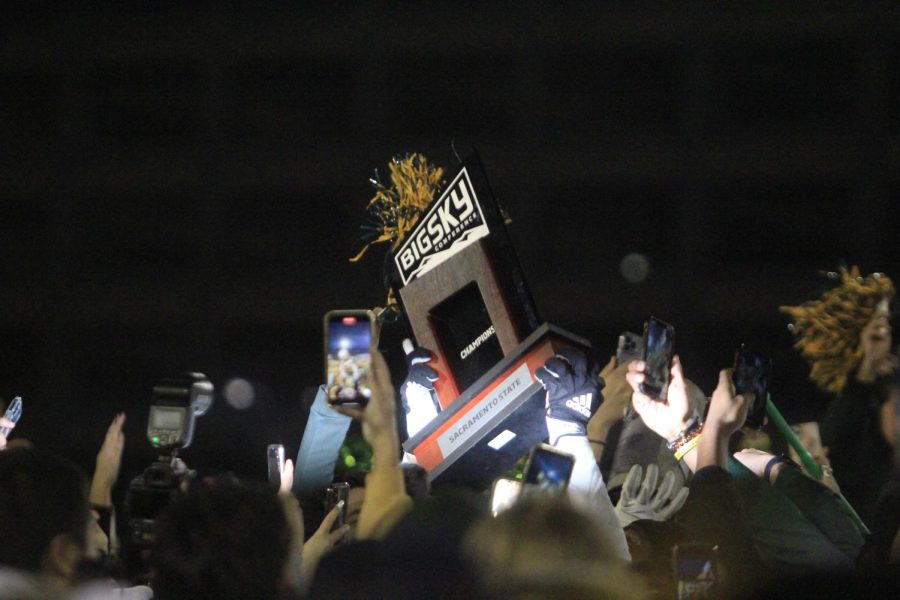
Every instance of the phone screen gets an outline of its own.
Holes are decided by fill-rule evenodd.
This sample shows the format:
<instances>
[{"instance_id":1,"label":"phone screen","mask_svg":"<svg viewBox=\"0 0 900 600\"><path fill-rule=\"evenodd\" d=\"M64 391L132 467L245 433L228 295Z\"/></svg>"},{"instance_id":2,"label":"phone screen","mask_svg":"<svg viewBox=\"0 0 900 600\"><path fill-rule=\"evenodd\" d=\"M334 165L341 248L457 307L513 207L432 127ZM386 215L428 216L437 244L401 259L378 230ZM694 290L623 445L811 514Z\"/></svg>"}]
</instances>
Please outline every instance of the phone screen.
<instances>
[{"instance_id":1,"label":"phone screen","mask_svg":"<svg viewBox=\"0 0 900 600\"><path fill-rule=\"evenodd\" d=\"M371 394L370 382L371 362L370 347L372 342L373 322L373 314L369 311L332 311L325 316L325 352L326 372L325 376L327 396L330 403L361 406L366 404Z\"/></svg>"},{"instance_id":2,"label":"phone screen","mask_svg":"<svg viewBox=\"0 0 900 600\"><path fill-rule=\"evenodd\" d=\"M742 348L737 351L733 371L733 380L737 394L752 392L754 396L754 400L745 422L746 426L757 428L764 426L766 414L766 405L772 368L772 362L769 358L746 349Z\"/></svg>"},{"instance_id":3,"label":"phone screen","mask_svg":"<svg viewBox=\"0 0 900 600\"><path fill-rule=\"evenodd\" d=\"M652 317L645 323L644 336L643 360L646 362L645 379L640 385L641 392L654 399L661 400L665 399L669 380L674 343L674 326Z\"/></svg>"},{"instance_id":4,"label":"phone screen","mask_svg":"<svg viewBox=\"0 0 900 600\"><path fill-rule=\"evenodd\" d=\"M574 466L574 457L545 444L538 444L532 451L524 477L524 483L531 491L552 492L558 492L566 489Z\"/></svg>"},{"instance_id":5,"label":"phone screen","mask_svg":"<svg viewBox=\"0 0 900 600\"><path fill-rule=\"evenodd\" d=\"M698 544L689 544L687 545L676 545L673 549L673 556L674 568L677 586L677 596L679 600L695 598L699 599L714 598L716 593L715 587L716 577L716 559L717 547Z\"/></svg>"}]
</instances>

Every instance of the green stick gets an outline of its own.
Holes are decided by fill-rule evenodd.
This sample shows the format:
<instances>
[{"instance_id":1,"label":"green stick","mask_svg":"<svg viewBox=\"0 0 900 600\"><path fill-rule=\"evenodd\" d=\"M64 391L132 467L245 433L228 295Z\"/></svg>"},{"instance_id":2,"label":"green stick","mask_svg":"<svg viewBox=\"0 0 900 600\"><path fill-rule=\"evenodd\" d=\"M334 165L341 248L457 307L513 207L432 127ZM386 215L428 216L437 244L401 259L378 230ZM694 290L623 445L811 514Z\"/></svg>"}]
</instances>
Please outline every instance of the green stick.
<instances>
[{"instance_id":1,"label":"green stick","mask_svg":"<svg viewBox=\"0 0 900 600\"><path fill-rule=\"evenodd\" d=\"M772 401L770 394L767 399L766 408L767 413L778 429L797 453L804 467L808 473L818 480L822 480L823 474L821 467L804 447L799 439ZM839 494L838 499L849 515L860 532L865 536L871 533L857 513L845 498Z\"/></svg>"}]
</instances>

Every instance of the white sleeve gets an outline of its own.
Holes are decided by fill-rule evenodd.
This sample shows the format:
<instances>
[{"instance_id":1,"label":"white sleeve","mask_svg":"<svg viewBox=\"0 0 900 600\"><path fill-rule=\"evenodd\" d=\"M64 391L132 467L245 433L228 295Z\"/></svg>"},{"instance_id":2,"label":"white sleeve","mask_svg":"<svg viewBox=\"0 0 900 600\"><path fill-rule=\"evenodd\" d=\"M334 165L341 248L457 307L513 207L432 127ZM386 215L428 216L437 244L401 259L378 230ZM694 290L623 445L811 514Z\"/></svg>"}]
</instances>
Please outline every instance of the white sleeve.
<instances>
[{"instance_id":1,"label":"white sleeve","mask_svg":"<svg viewBox=\"0 0 900 600\"><path fill-rule=\"evenodd\" d=\"M595 518L607 534L611 545L615 550L618 557L627 562L631 560L625 535L616 515L601 473L583 428L577 424L546 417L550 443L558 449L575 457L575 462L568 488L569 496L574 504Z\"/></svg>"},{"instance_id":2,"label":"white sleeve","mask_svg":"<svg viewBox=\"0 0 900 600\"><path fill-rule=\"evenodd\" d=\"M438 413L430 390L419 384L408 384L404 390L406 402L410 410L406 415L407 433L408 437L412 437L431 422L437 415Z\"/></svg>"}]
</instances>

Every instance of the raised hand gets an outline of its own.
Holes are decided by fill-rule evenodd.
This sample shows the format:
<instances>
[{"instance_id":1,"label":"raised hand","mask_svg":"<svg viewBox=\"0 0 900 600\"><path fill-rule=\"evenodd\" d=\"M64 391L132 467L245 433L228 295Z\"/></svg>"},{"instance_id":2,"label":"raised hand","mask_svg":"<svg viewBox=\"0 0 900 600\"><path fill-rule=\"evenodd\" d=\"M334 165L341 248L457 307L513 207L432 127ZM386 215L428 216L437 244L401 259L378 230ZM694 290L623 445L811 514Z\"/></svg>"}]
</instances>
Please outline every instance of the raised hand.
<instances>
[{"instance_id":1,"label":"raised hand","mask_svg":"<svg viewBox=\"0 0 900 600\"><path fill-rule=\"evenodd\" d=\"M118 477L125 440L122 430L126 419L124 413L119 413L114 418L107 431L102 445L96 457L96 465L90 489L90 502L96 505L107 507L112 506L112 490Z\"/></svg>"},{"instance_id":2,"label":"raised hand","mask_svg":"<svg viewBox=\"0 0 900 600\"><path fill-rule=\"evenodd\" d=\"M603 380L598 377L598 366L582 352L573 348L565 348L545 362L544 366L537 369L535 375L547 392L546 407L548 417L585 426L596 411L603 399L601 392L604 386Z\"/></svg>"},{"instance_id":3,"label":"raised hand","mask_svg":"<svg viewBox=\"0 0 900 600\"><path fill-rule=\"evenodd\" d=\"M673 358L666 401L657 401L642 393L639 386L645 379L646 362L640 361L634 361L628 364L626 378L632 389L632 405L647 426L667 441L671 441L677 438L690 421L692 413L680 358L676 354Z\"/></svg>"},{"instance_id":4,"label":"raised hand","mask_svg":"<svg viewBox=\"0 0 900 600\"><path fill-rule=\"evenodd\" d=\"M380 352L373 346L370 351L372 357L371 378L372 393L366 408L334 407L340 412L361 421L363 436L372 447L375 458L373 469L382 466L395 466L399 444L395 418L395 394L386 362Z\"/></svg>"},{"instance_id":5,"label":"raised hand","mask_svg":"<svg viewBox=\"0 0 900 600\"><path fill-rule=\"evenodd\" d=\"M720 436L728 437L743 426L754 397L752 392L747 392L743 394L736 394L731 369L725 369L720 372L719 383L711 398L709 409L704 424L704 434L715 430Z\"/></svg>"},{"instance_id":6,"label":"raised hand","mask_svg":"<svg viewBox=\"0 0 900 600\"><path fill-rule=\"evenodd\" d=\"M286 494L290 494L293 486L294 474L294 462L290 459L286 459L284 462L280 475L280 480L278 493L281 495Z\"/></svg>"},{"instance_id":7,"label":"raised hand","mask_svg":"<svg viewBox=\"0 0 900 600\"><path fill-rule=\"evenodd\" d=\"M0 427L12 429L16 425L14 422L0 416ZM0 431L0 450L4 449L7 444L7 437Z\"/></svg>"},{"instance_id":8,"label":"raised hand","mask_svg":"<svg viewBox=\"0 0 900 600\"><path fill-rule=\"evenodd\" d=\"M600 373L601 378L605 383L603 390L603 402L589 421L587 425L587 436L590 441L596 460L600 461L609 431L615 423L622 419L631 400L632 390L625 376L627 372L628 362L618 364L614 355Z\"/></svg>"},{"instance_id":9,"label":"raised hand","mask_svg":"<svg viewBox=\"0 0 900 600\"><path fill-rule=\"evenodd\" d=\"M344 505L345 500L340 500L329 512L325 517L316 531L303 546L303 580L308 585L312 582L317 565L323 557L337 546L340 542L346 538L351 527L348 523L331 531Z\"/></svg>"},{"instance_id":10,"label":"raised hand","mask_svg":"<svg viewBox=\"0 0 900 600\"><path fill-rule=\"evenodd\" d=\"M752 392L736 395L731 369L725 369L720 372L719 383L712 396L703 427L703 433L698 445L696 465L697 469L714 465L724 469L727 465L728 440L733 433L743 426L754 397Z\"/></svg>"},{"instance_id":11,"label":"raised hand","mask_svg":"<svg viewBox=\"0 0 900 600\"><path fill-rule=\"evenodd\" d=\"M601 371L599 376L606 382L603 391L603 402L598 410L597 415L603 412L613 417L617 420L623 418L631 400L632 389L626 377L628 366L633 361L629 361L619 364L614 355Z\"/></svg>"}]
</instances>

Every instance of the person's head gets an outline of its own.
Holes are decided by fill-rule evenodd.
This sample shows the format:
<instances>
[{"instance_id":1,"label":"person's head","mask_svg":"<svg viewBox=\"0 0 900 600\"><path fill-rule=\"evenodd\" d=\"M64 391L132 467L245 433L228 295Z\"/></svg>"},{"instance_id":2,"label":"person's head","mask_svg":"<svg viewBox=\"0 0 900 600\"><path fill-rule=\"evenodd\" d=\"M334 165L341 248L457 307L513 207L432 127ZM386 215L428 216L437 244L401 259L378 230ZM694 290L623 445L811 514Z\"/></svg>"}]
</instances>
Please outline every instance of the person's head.
<instances>
[{"instance_id":1,"label":"person's head","mask_svg":"<svg viewBox=\"0 0 900 600\"><path fill-rule=\"evenodd\" d=\"M65 582L71 582L75 575L76 567L85 557L88 551L88 534L90 519L85 477L76 466L60 456L28 447L16 447L0 452L0 564L22 570L51 576Z\"/></svg>"},{"instance_id":2,"label":"person's head","mask_svg":"<svg viewBox=\"0 0 900 600\"><path fill-rule=\"evenodd\" d=\"M167 507L157 519L154 544L150 556L152 589L159 600L181 600L206 598L219 600L251 598L269 599L279 597L286 591L287 583L284 576L290 549L290 533L281 504L274 491L268 487L224 483L190 492Z\"/></svg>"},{"instance_id":3,"label":"person's head","mask_svg":"<svg viewBox=\"0 0 900 600\"><path fill-rule=\"evenodd\" d=\"M321 561L309 593L310 598L341 598L347 600L370 598L390 598L394 600L461 598L479 600L484 597L479 593L471 565L462 558L460 545L463 534L483 512L482 498L472 493L460 491L434 497L424 498L414 504L414 508L379 542L368 540L340 546Z\"/></svg>"},{"instance_id":4,"label":"person's head","mask_svg":"<svg viewBox=\"0 0 900 600\"><path fill-rule=\"evenodd\" d=\"M689 538L684 528L674 521L637 520L626 526L624 530L632 560L629 566L631 570L643 576L647 583L664 597L673 597L675 592L672 576L672 549L679 541Z\"/></svg>"},{"instance_id":5,"label":"person's head","mask_svg":"<svg viewBox=\"0 0 900 600\"><path fill-rule=\"evenodd\" d=\"M876 273L863 277L855 266L850 269L842 268L832 276L839 279L841 284L826 292L817 300L812 300L798 306L783 306L779 309L793 320L791 329L796 339L794 346L811 365L810 378L822 389L835 394L841 392L848 378L861 363L865 352L860 337L868 327L888 325L886 335L890 335L888 305L896 293L892 281L882 273ZM890 339L886 339L886 347L890 347Z\"/></svg>"},{"instance_id":6,"label":"person's head","mask_svg":"<svg viewBox=\"0 0 900 600\"><path fill-rule=\"evenodd\" d=\"M646 591L639 579L626 571L625 566L616 556L615 543L594 518L574 508L566 498L535 498L521 500L497 516L483 518L470 529L464 540L464 551L478 572L487 595L514 598L642 598Z\"/></svg>"}]
</instances>

